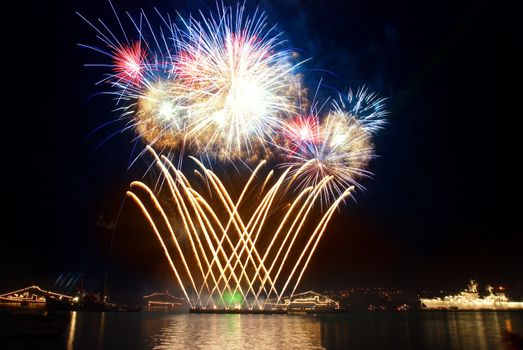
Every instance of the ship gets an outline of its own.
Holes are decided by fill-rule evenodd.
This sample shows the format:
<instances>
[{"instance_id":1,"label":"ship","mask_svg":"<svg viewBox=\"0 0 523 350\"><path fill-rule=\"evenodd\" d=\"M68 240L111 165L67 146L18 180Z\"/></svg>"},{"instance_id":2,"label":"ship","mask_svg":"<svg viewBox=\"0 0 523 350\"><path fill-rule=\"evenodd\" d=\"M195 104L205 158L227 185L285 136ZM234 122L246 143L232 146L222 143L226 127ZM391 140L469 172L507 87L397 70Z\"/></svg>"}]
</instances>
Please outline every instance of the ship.
<instances>
[{"instance_id":1,"label":"ship","mask_svg":"<svg viewBox=\"0 0 523 350\"><path fill-rule=\"evenodd\" d=\"M486 288L487 296L481 297L478 291L478 283L474 280L470 280L467 289L463 290L459 294L433 298L421 298L420 301L423 309L449 310L523 310L523 302L512 301L505 295L503 287L496 292L493 292L493 287L488 285Z\"/></svg>"},{"instance_id":2,"label":"ship","mask_svg":"<svg viewBox=\"0 0 523 350\"><path fill-rule=\"evenodd\" d=\"M142 310L142 306L136 306L132 307L127 305L111 303L105 301L93 300L80 300L79 302L77 297L75 301L61 300L52 298L48 298L46 301L46 306L47 310L54 311L82 311L105 312L138 312Z\"/></svg>"}]
</instances>

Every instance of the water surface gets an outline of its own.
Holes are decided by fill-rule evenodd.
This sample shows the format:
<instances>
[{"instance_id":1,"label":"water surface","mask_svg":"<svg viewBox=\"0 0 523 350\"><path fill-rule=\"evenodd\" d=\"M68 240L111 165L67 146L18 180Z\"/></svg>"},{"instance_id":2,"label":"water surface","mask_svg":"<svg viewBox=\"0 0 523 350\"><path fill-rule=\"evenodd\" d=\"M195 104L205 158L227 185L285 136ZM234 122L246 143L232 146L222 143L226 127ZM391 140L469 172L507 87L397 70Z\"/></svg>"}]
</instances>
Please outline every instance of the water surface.
<instances>
[{"instance_id":1,"label":"water surface","mask_svg":"<svg viewBox=\"0 0 523 350\"><path fill-rule=\"evenodd\" d=\"M299 349L503 349L502 336L506 330L523 334L523 312L445 312L380 313L355 313L324 315L221 315L152 312L130 313L72 313L70 328L62 339L42 339L36 340L10 339L6 348L17 348L54 347L72 350L89 349Z\"/></svg>"}]
</instances>

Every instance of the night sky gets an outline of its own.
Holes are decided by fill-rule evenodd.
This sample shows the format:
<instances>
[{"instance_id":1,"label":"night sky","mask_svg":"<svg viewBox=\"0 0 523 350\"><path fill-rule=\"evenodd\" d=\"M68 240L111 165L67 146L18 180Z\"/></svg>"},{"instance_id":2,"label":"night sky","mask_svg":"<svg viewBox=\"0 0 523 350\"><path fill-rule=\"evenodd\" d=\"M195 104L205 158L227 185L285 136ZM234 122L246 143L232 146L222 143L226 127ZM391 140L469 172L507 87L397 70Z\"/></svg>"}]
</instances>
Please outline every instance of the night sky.
<instances>
[{"instance_id":1,"label":"night sky","mask_svg":"<svg viewBox=\"0 0 523 350\"><path fill-rule=\"evenodd\" d=\"M341 91L364 84L390 99L388 124L375 140L378 157L369 166L376 176L364 182L369 192L357 194L356 200L336 214L303 280L303 288L323 289L332 287L393 286L408 288L461 288L471 276L483 282L523 285L521 217L521 135L516 123L520 118L520 81L516 77L517 51L522 49L515 12L486 1L312 1L285 0L259 2L293 47L300 49L304 58L313 57L302 69L312 87L323 77L325 84ZM50 8L40 4L13 12L8 27L4 29L3 77L2 112L3 127L2 192L4 206L0 245L0 292L34 284L50 287L61 272L84 272L87 288L100 289L107 271L113 293L140 293L157 289L175 289L175 283L156 239L134 206L126 204L116 229L113 250L108 254L115 221L129 183L143 175L145 163L127 170L134 134L130 130L102 141L123 126L117 123L89 133L116 116L111 98L97 94L104 89L94 85L104 71L82 66L105 58L77 46L78 43L99 45L93 30L74 13L78 11L89 18L101 17L116 30L117 24L107 1L72 1ZM153 17L153 5L164 11L185 13L214 6L212 1L115 1L116 8L136 14L141 7Z\"/></svg>"}]
</instances>

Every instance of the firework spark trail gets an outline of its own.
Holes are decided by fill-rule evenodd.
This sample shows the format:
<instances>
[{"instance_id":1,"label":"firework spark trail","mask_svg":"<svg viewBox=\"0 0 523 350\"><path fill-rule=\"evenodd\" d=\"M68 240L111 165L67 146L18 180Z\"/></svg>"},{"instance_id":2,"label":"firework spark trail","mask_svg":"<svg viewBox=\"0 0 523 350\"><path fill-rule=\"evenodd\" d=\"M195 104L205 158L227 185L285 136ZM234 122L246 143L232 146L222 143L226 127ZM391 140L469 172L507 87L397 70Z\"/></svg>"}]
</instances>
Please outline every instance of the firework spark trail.
<instances>
[{"instance_id":1,"label":"firework spark trail","mask_svg":"<svg viewBox=\"0 0 523 350\"><path fill-rule=\"evenodd\" d=\"M259 220L260 212L266 204L269 197L266 194L265 200L260 204L246 227L237 213L231 212L230 207L233 207L233 202L225 188L219 179L213 173L206 169L206 171L213 185L216 189L223 204L226 208L230 216L235 218L234 225L240 237L240 239L234 249L234 255L238 255L237 250L241 243L242 251L238 254L241 256L246 248L248 248L248 242L253 248L254 245L248 234L250 227L254 220L255 225ZM252 254L247 254L248 258L256 268L257 264L254 260ZM258 259L258 264L261 260L257 250L254 250L255 254L254 256ZM248 277L245 273L245 268L242 271L242 276L244 275L248 281ZM235 263L234 268L236 268L239 262L241 262L239 258ZM274 289L274 286L269 279L270 286ZM226 282L228 284L230 277L229 275ZM264 268L264 272L267 273L265 268L262 266ZM204 165L198 162L200 166ZM279 181L277 185L282 184ZM256 279L256 276L252 277ZM230 259L232 259L231 255Z\"/></svg>"},{"instance_id":2,"label":"firework spark trail","mask_svg":"<svg viewBox=\"0 0 523 350\"><path fill-rule=\"evenodd\" d=\"M227 242L233 250L234 253L236 253L232 242L229 237L227 233L231 224L234 219L237 212L239 206L242 201L245 194L250 185L263 165L267 162L264 160L256 167L243 189L234 208L233 213L230 218L225 229L223 229L219 220L214 213L210 206L204 200L205 205L209 212L222 229L223 234L218 244L218 248L221 248L225 239L227 240ZM201 175L201 179L209 185L208 181ZM211 268L212 268L216 260L214 257L211 263ZM207 280L209 273L207 273L204 279ZM244 269L243 263L239 266ZM208 187L209 193L210 191L210 187ZM231 271L235 271L233 267ZM237 254L235 258L238 258ZM201 173L198 171L199 174Z\"/></svg>"},{"instance_id":3,"label":"firework spark trail","mask_svg":"<svg viewBox=\"0 0 523 350\"><path fill-rule=\"evenodd\" d=\"M229 293L231 288L229 283L231 276L235 279L236 283L236 287L232 293L233 295L239 288L242 295L245 295L241 287L240 282L243 276L248 280L248 276L245 273L245 268L241 263L242 269L242 273L238 279L234 271L235 267L236 269L237 263L231 268L230 259L225 261L231 272L223 288L221 290L219 287L221 280L224 279L225 273L226 270L220 268L220 277L219 276L218 280L213 279L214 285L213 289L209 292L211 297L216 289L220 293L218 294L223 295L225 289L229 289ZM214 256L214 261L215 259L220 267L220 261L215 253L215 249L210 241L207 242ZM194 190L190 193L186 193L189 195L189 200L193 202L192 196L190 196L194 194ZM208 270L212 277L212 266L208 264ZM223 248L220 247L219 250L221 250L223 255L226 260L227 258L223 252ZM228 237L227 238L228 242L232 248L232 244ZM238 217L239 222L243 228L243 223L241 223L241 219ZM245 246L246 243L246 239L245 241L244 236L242 241ZM229 210L230 217L234 217L234 216ZM206 207L209 211L210 207L207 203ZM208 301L205 305L209 305L208 304L211 300L210 297ZM256 264L251 257L251 263ZM205 229L200 221L201 226L204 230L205 234ZM217 242L218 240L217 235L214 235ZM201 217L200 213L197 212L197 216ZM176 171L171 163L171 166L175 172ZM219 221L215 215L213 214L217 221ZM202 215L206 214L201 210ZM178 170L177 173L179 175L181 174ZM206 218L207 224L209 222ZM252 292L254 292L251 287ZM208 276L208 273L205 275Z\"/></svg>"},{"instance_id":4,"label":"firework spark trail","mask_svg":"<svg viewBox=\"0 0 523 350\"><path fill-rule=\"evenodd\" d=\"M205 274L200 258L194 243L194 239L198 243L198 247L202 254L201 254L208 268L210 265L205 251L191 217L189 211L181 194L178 189L174 180L167 169L163 164L158 156L153 151L153 153L156 158L156 162L166 177L173 199L174 198L180 217L182 218L183 224L188 234L189 239L197 260L202 276ZM213 282L216 283L216 278L213 271L211 269L210 272ZM210 288L206 282L204 284L209 292ZM220 292L220 301L223 301L223 296ZM150 148L151 152L152 148Z\"/></svg>"},{"instance_id":5,"label":"firework spark trail","mask_svg":"<svg viewBox=\"0 0 523 350\"><path fill-rule=\"evenodd\" d=\"M214 220L220 229L222 233L222 240L219 241L217 250L225 251L219 244L223 242L223 237L226 237L230 247L232 248L233 244L227 234L227 231L223 227L219 219L214 212L211 206L198 194L193 193L198 196L197 200L201 203ZM228 255L223 255L227 266L233 275L233 277L237 285L239 285L240 292L246 300L246 294L241 286L241 282L238 278L233 266L231 266L231 260ZM211 266L209 270L212 269L214 263L218 259L216 255L211 263ZM217 287L216 285L209 295L213 294ZM205 276L204 280L208 279L209 271L208 271ZM221 274L218 283L223 279L223 274ZM210 301L208 298L206 305L208 305ZM197 292L201 295L201 289ZM222 290L222 294L224 291L226 286ZM242 264L241 269L245 268ZM203 214L204 218L207 215ZM228 289L230 290L230 286Z\"/></svg>"},{"instance_id":6,"label":"firework spark trail","mask_svg":"<svg viewBox=\"0 0 523 350\"><path fill-rule=\"evenodd\" d=\"M178 241L171 224L166 214L161 205L152 191L144 184L135 180L131 185L131 189L134 186L138 187L144 190L148 193L150 198L153 202L157 210L161 213L162 217L168 228L171 235L172 239L181 258L187 274L189 278L194 291L197 293L198 291L193 277L191 271L185 258L185 255L182 250ZM134 195L131 197L136 201L138 198ZM197 302L201 302L198 295ZM141 204L142 212L144 208ZM132 192L128 192L129 196Z\"/></svg>"},{"instance_id":7,"label":"firework spark trail","mask_svg":"<svg viewBox=\"0 0 523 350\"><path fill-rule=\"evenodd\" d=\"M307 217L308 210L302 218L303 209L306 208L309 202L309 208L316 198L317 194L324 184L325 183L319 183L316 189L309 187L303 190L294 201L288 210L275 233L262 259L262 265L270 253L272 248L289 217L293 211L295 206L298 204L302 197L312 191L313 192L306 197L306 200L303 204L301 209L296 216L288 231L275 256L273 259L267 275L270 275L288 238L290 233L298 221L300 221L300 217L302 217L301 222L304 222ZM287 253L280 266L281 268L285 262ZM279 270L274 280L276 281L280 272ZM292 247L292 243L287 251L288 253ZM257 296L261 293L261 289L257 292ZM324 182L329 181L326 178ZM264 280L262 284L266 281Z\"/></svg>"},{"instance_id":8,"label":"firework spark trail","mask_svg":"<svg viewBox=\"0 0 523 350\"><path fill-rule=\"evenodd\" d=\"M350 195L350 192L355 188L352 186L343 193L331 206L324 215L321 221L316 227L307 244L300 255L293 269L289 275L287 281L281 291L280 297L277 302L277 304L279 303L281 296L285 291L301 261L303 258L315 236L318 235L315 243L310 252L306 262L303 267L292 293L291 294L291 298L308 264L325 229L332 215L337 207L343 200L346 196Z\"/></svg>"},{"instance_id":9,"label":"firework spark trail","mask_svg":"<svg viewBox=\"0 0 523 350\"><path fill-rule=\"evenodd\" d=\"M273 245L278 237L278 236L294 209L294 208L306 194L312 190L312 186L302 191L298 196L293 202L289 208L283 219L275 233L270 243L265 252L260 265L255 269L257 269L256 273L258 273L262 265L264 266L266 259L270 252ZM266 283L266 277L262 281L262 283L257 293L256 294L255 299L257 300L262 290L262 286ZM266 275L266 276L270 275L272 264ZM277 256L276 256L273 261L277 260Z\"/></svg>"},{"instance_id":10,"label":"firework spark trail","mask_svg":"<svg viewBox=\"0 0 523 350\"><path fill-rule=\"evenodd\" d=\"M182 290L190 306L193 307L193 306L184 286L182 281L169 253L169 252L158 230L154 221L148 212L146 208L137 196L128 190L127 195L131 197L140 208L146 217L158 238L161 244L165 254L173 271Z\"/></svg>"},{"instance_id":11,"label":"firework spark trail","mask_svg":"<svg viewBox=\"0 0 523 350\"><path fill-rule=\"evenodd\" d=\"M172 170L179 176L181 175L185 180L183 182L187 186L189 185L188 182L179 171L177 171L169 160L163 157L162 157L164 161L168 163ZM218 281L214 280L214 288L210 292L211 296L218 287L219 284L224 275L224 271L222 269L220 277ZM230 217L236 219L240 222L242 229L247 230L249 226L245 227L241 222L241 218L236 215L236 216L229 211ZM167 169L161 166L163 172L166 177L171 178L170 183L174 183L171 176L168 172ZM222 295L225 288L229 288L230 274L224 287L221 291L220 295ZM245 240L245 233L243 233L241 243L246 246L248 240ZM217 187L217 191L220 190L225 191L225 195L228 196L228 194L225 189L222 185ZM212 266L208 266L208 270L206 277L207 279L208 274L211 273ZM251 263L256 266L256 262L253 259L251 255L250 257ZM207 285L207 280L205 280L201 288ZM201 166L203 166L197 159L193 159ZM238 261L236 261L235 265L232 270L236 268ZM249 277L245 274L245 278L249 281ZM213 259L217 260L217 255L215 255ZM242 267L242 271L245 272L245 268ZM214 181L216 180L213 177L210 178ZM224 201L224 205L227 205L228 203ZM244 274L242 273L242 276L240 276L240 281ZM252 293L254 294L254 291L251 286ZM214 251L214 249L211 245L211 250ZM153 152L152 148L148 148ZM230 259L227 263L228 264L230 263ZM209 171L205 169L206 173ZM224 195L219 193L222 197ZM239 234L240 233L240 229L238 229ZM228 235L227 238L230 242ZM159 160L157 157L157 163ZM196 236L196 231L194 231L194 232ZM236 250L235 252L236 256L237 254ZM261 275L259 278L261 281ZM240 260L240 264L243 265L241 262ZM206 206L209 208L211 206ZM215 174L209 173L213 175ZM231 200L230 198L229 196L229 200ZM201 290L200 292L199 294L201 294ZM255 278L256 276L252 277ZM187 230L187 225L186 228ZM252 246L252 242L251 243Z\"/></svg>"},{"instance_id":12,"label":"firework spark trail","mask_svg":"<svg viewBox=\"0 0 523 350\"><path fill-rule=\"evenodd\" d=\"M188 181L181 172L177 170L174 166L168 159L164 158L164 159L169 165L169 166L176 175L184 179L183 187L194 209L200 224L207 238L207 231L205 227L206 224L216 241L219 242L220 240L205 213L200 205L200 202L208 210L214 220L221 229L224 236L228 237L219 220L212 210L211 207L199 193L191 189ZM235 273L234 269L231 265L230 260L227 259L227 255L221 245L218 245L216 249L208 238L207 242L212 252L220 251L226 262L227 266L231 271L232 276L240 290L240 292L245 299L245 294L240 285L241 275L239 280ZM220 276L216 282L215 280L215 288L211 291L211 295L219 284L226 271L226 269L221 268L221 264L217 254L213 253L213 260L209 266L208 271L212 271L213 264L216 260L219 270L220 268ZM226 289L229 289L231 293L229 283L227 283L221 291L222 295ZM228 242L232 248L232 243L228 238ZM209 273L207 273L205 279L208 277ZM205 225L203 224L202 220L205 221Z\"/></svg>"},{"instance_id":13,"label":"firework spark trail","mask_svg":"<svg viewBox=\"0 0 523 350\"><path fill-rule=\"evenodd\" d=\"M297 237L314 203L320 194L322 190L333 177L326 177L316 186L306 199L304 204L299 211L287 232L283 241L280 245L275 257L273 259L270 267L269 268L269 275L275 266L278 266L277 272L274 278L274 283L276 283L282 271L286 261L291 251ZM287 241L292 233L294 233L281 262L279 265L277 263L279 257L284 248ZM297 229L293 230L297 222L299 224ZM270 293L268 293L266 301L270 298ZM276 296L280 299L281 295L280 291L280 296ZM305 209L305 214L302 213Z\"/></svg>"},{"instance_id":14,"label":"firework spark trail","mask_svg":"<svg viewBox=\"0 0 523 350\"><path fill-rule=\"evenodd\" d=\"M136 182L131 186L145 190L164 220L189 277L196 294L196 303L203 307L216 306L213 296L217 295L219 304L229 308L233 301L225 302L223 293L227 290L232 295L239 291L242 298L242 304L250 309L256 305L262 309L273 292L279 301L290 282L288 279L282 290L277 289L276 282L287 257L278 263L278 258L285 247L286 257L292 249L296 238L323 188L332 178L327 176L317 187L310 187L303 191L286 209L281 220L263 257L260 256L257 240L262 231L267 234L267 230L264 226L269 210L274 203L283 184L288 177L288 171L284 172L269 189L250 217L249 222L245 225L237 212L240 201L233 202L228 193L215 174L200 164L225 209L228 211L227 222L235 226L238 239L234 247L227 231L216 214L214 209L197 190L192 188L189 181L167 158L155 156L157 165L167 179L167 183L177 211L182 220L186 234L192 243L192 252L197 261L204 261L200 268L202 282L199 288L193 278L185 256L172 229L167 215L150 189L142 183ZM265 266L268 257L282 231L286 226L288 220L301 202L302 206L287 231L286 236L268 270ZM334 209L345 196L341 196L322 217L304 251L306 253L314 237L318 241L332 215ZM131 192L130 196L137 202L151 224L171 262L172 255L167 248L156 223L138 196ZM210 294L206 303L202 303L201 292L205 285ZM173 262L172 267L183 290L187 293L180 275ZM275 264L278 264L278 272L273 280L270 272L275 268ZM234 249L228 255L224 249L224 242ZM266 290L265 302L260 302L260 292ZM220 273L214 276L213 267L216 263ZM254 290L254 280L260 280L258 290ZM249 262L255 270L249 274L248 269ZM211 277L212 286L205 280L204 276ZM248 181L241 193L245 193L250 183ZM305 253L294 268L293 276ZM310 255L316 249L317 241L313 246ZM204 241L200 240L198 231L203 235ZM248 292L252 297L252 305L249 301ZM239 275L234 271L240 266ZM285 244L291 238L291 244ZM304 274L300 272L299 279Z\"/></svg>"},{"instance_id":15,"label":"firework spark trail","mask_svg":"<svg viewBox=\"0 0 523 350\"><path fill-rule=\"evenodd\" d=\"M226 272L226 268L229 268L232 276L236 283L236 286L238 286L243 297L245 299L246 295L242 287L241 289L240 280L237 276L229 260L227 255L221 247L219 249L215 249L210 241L208 243L212 251L220 251L226 263L226 267L225 269L221 267L221 264L217 254L213 254L213 259L215 259L220 270L220 276L215 284L217 286L218 286L222 277ZM213 236L217 243L219 240L210 222L207 218L207 216L201 207L198 202L204 202L200 197L199 200L195 203L198 207L197 210L203 214L197 213L201 225L203 229L203 223L201 223L202 217L209 229L213 234ZM231 292L231 287L227 283L221 291L222 296L226 289L233 294L237 289L233 292ZM207 210L211 207L206 204L206 208ZM190 196L192 202L196 201ZM208 270L212 270L211 265ZM212 217L217 219L216 215ZM215 289L213 288L211 295ZM210 300L206 303L208 304Z\"/></svg>"},{"instance_id":16,"label":"firework spark trail","mask_svg":"<svg viewBox=\"0 0 523 350\"><path fill-rule=\"evenodd\" d=\"M258 207L257 212L252 218L256 218L251 228L247 227L244 233L246 236L246 241L251 243L250 247L244 243L240 252L238 261L240 261L244 251L247 251L244 264L251 257L255 249L256 240L257 236L261 229L267 216L267 214L273 202L276 193L287 173L286 171L280 178L280 180L269 190L264 199ZM262 277L259 273L259 269L256 267L263 267L267 278L269 278L269 283L273 290L277 293L268 273L259 257L256 249L256 255L259 261L258 265L253 264L256 271L251 281L248 280L249 288L255 296L255 292L252 286L255 278L258 277L262 283L261 286L265 288ZM254 240L251 239L252 234L258 224L259 227ZM235 253L239 247L238 245L235 249ZM230 278L228 276L227 282Z\"/></svg>"},{"instance_id":17,"label":"firework spark trail","mask_svg":"<svg viewBox=\"0 0 523 350\"><path fill-rule=\"evenodd\" d=\"M317 237L315 243L311 249L307 259L304 264L300 273L297 279L293 289L289 297L292 298L311 259L322 236L334 212L337 208L339 204L343 201L345 197L349 196L354 188L354 185L348 189L334 202L329 211L324 217L325 219L324 223L320 223L315 231ZM320 231L316 233L316 232L320 226L322 225ZM281 295L285 292L283 288L280 295ZM314 232L310 239L311 241L314 234ZM296 264L297 267L299 265L299 261ZM307 247L303 250L306 251ZM291 275L288 279L290 280Z\"/></svg>"},{"instance_id":18,"label":"firework spark trail","mask_svg":"<svg viewBox=\"0 0 523 350\"><path fill-rule=\"evenodd\" d=\"M312 189L312 187L301 192L291 205L290 203L287 208L287 212L284 217L275 233L271 236L273 237L259 265L254 267L256 268L255 275L260 273L258 272L262 267L265 268L265 260L270 252L273 245L291 213L296 205L304 195ZM287 239L287 237L280 246L280 250L273 260L273 263L266 273L258 291L255 296L255 300L257 301L262 289L265 285L267 278L270 278L270 273L278 258L279 254ZM298 230L308 217L309 210L302 216L303 210L300 210L288 232L291 231L298 220L302 221ZM258 236L261 230L261 225L256 234L253 243L255 244ZM271 280L271 285L275 285L278 277L278 273L272 282ZM311 197L309 196L304 204L305 206ZM279 268L282 268L285 261L283 261ZM292 243L288 250L292 249ZM279 292L275 291L277 297ZM286 177L287 173L282 178L282 179ZM249 234L252 235L252 229ZM311 205L315 198L314 196ZM322 184L318 187L321 188ZM253 247L251 251L255 248ZM265 220L265 216L263 220Z\"/></svg>"},{"instance_id":19,"label":"firework spark trail","mask_svg":"<svg viewBox=\"0 0 523 350\"><path fill-rule=\"evenodd\" d=\"M237 247L241 244L243 246L247 246L247 241L245 235L238 232L241 235L235 247L231 245L232 253L229 258L229 263L233 257L236 258L234 265L231 270L231 274L227 275L220 276L225 280L225 284L228 285L230 280L231 275L238 265L239 264L242 271L240 275L240 279L244 277L248 280L248 276L245 273L247 266L247 262L242 262L240 256L237 251ZM246 227L246 230L249 229L251 223L250 221ZM252 256L249 256L250 259L253 265L256 263L252 261ZM217 285L216 288L220 288ZM250 288L253 293L254 291ZM236 289L238 286L236 284ZM233 292L233 295L236 290Z\"/></svg>"},{"instance_id":20,"label":"firework spark trail","mask_svg":"<svg viewBox=\"0 0 523 350\"><path fill-rule=\"evenodd\" d=\"M213 257L217 262L218 270L219 268L221 277L225 272L225 271L218 256L217 251L209 237L206 227L207 224L211 233L212 232L216 241L220 240L217 237L217 236L205 214L194 197L194 193L187 188L187 183L181 187L186 191L187 197L192 206L198 220L199 225L202 229L208 245L210 249L213 253ZM218 249L222 254L224 258L227 259L227 255L222 249ZM233 278L235 279L237 284L240 282L233 271L232 271ZM226 285L220 294L223 295L224 290L228 289L230 293L230 286ZM212 271L211 265L208 262L208 270ZM218 285L220 281L220 276L217 281L215 281L215 285ZM202 219L202 215L205 219L205 224ZM242 290L240 290L242 295L245 296ZM226 260L229 267L230 263Z\"/></svg>"},{"instance_id":21,"label":"firework spark trail","mask_svg":"<svg viewBox=\"0 0 523 350\"><path fill-rule=\"evenodd\" d=\"M156 162L160 168L167 180L179 214L182 219L184 226L188 236L195 256L199 265L202 276L206 275L201 264L200 255L194 244L193 237L194 236L200 249L201 255L207 266L207 273L210 273L215 286L218 283L208 261L207 256L199 238L198 231L194 225L190 214L172 176L153 150L150 147L149 150L156 156ZM214 290L212 292L205 279L197 295L198 298L201 302L201 289L205 287L212 294ZM217 254L212 245L212 244L208 238L207 242L213 252L214 258L217 259ZM219 261L218 260L219 269L222 275L224 272ZM223 295L219 290L220 301L224 303ZM189 184L182 181L178 182L183 186ZM174 168L171 162L167 160L171 168ZM191 194L188 192L188 198L191 198ZM176 172L174 176L178 176Z\"/></svg>"},{"instance_id":22,"label":"firework spark trail","mask_svg":"<svg viewBox=\"0 0 523 350\"><path fill-rule=\"evenodd\" d=\"M214 288L210 291L210 295L211 297L217 288L220 295L221 302L222 301L223 301L222 297L223 293L224 288L230 288L228 279L227 283L222 291L219 290L218 287L220 280L220 278L217 282L214 278ZM210 269L208 264L208 274L210 273L212 277L212 269ZM223 274L224 272L222 269L221 271L221 278L223 278ZM217 259L217 255L215 254L214 253L214 257L215 261ZM211 244L210 246L211 250L215 250L214 249ZM226 263L230 266L230 260ZM170 177L170 173L165 175ZM201 250L203 255L204 254L204 250ZM203 285L206 285L206 280ZM179 202L176 203L179 205ZM244 243L245 245L245 241L243 241ZM197 161L196 158L195 161ZM209 205L208 208L210 208ZM223 233L226 234L226 232ZM195 254L197 254L196 251ZM234 270L234 269L235 268L231 269ZM172 168L172 163L171 166Z\"/></svg>"}]
</instances>

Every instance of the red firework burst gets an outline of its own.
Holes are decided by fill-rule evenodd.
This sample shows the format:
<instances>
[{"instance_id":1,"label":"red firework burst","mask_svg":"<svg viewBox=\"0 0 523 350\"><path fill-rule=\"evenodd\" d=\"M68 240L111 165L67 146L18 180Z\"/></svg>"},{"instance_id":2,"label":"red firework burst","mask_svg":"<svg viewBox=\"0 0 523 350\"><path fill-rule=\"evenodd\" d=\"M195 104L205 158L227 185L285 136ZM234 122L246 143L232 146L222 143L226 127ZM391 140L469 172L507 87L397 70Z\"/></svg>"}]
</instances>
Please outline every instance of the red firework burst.
<instances>
[{"instance_id":1,"label":"red firework burst","mask_svg":"<svg viewBox=\"0 0 523 350\"><path fill-rule=\"evenodd\" d=\"M141 46L141 41L136 41L135 43L129 46L122 45L113 52L113 59L115 75L118 79L118 80L139 85L141 83L143 76L143 72L145 68L146 52Z\"/></svg>"},{"instance_id":2,"label":"red firework burst","mask_svg":"<svg viewBox=\"0 0 523 350\"><path fill-rule=\"evenodd\" d=\"M321 136L318 117L314 115L310 115L308 116L299 116L287 122L284 127L283 135L290 151L294 152L301 148L304 144L315 145L319 144L321 141Z\"/></svg>"}]
</instances>

